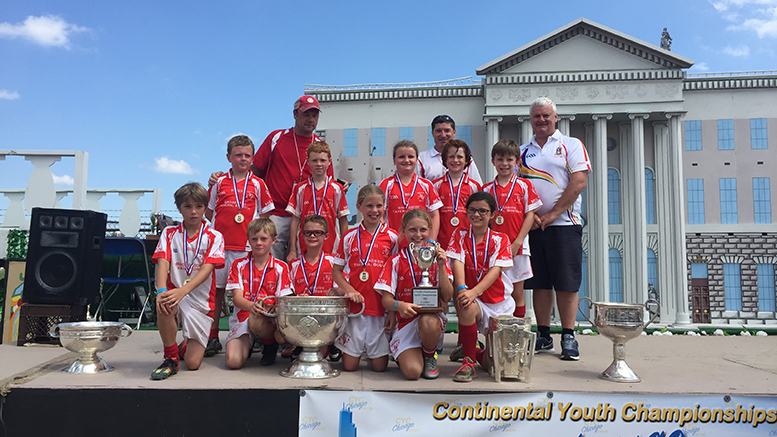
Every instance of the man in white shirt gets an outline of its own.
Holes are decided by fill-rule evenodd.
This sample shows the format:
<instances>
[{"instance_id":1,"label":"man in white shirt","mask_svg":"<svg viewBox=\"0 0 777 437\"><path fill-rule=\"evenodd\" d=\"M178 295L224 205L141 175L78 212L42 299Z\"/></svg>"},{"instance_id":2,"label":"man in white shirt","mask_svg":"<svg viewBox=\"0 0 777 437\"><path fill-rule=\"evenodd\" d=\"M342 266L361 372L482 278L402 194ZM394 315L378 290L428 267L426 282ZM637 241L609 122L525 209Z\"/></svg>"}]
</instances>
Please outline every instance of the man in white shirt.
<instances>
[{"instance_id":1,"label":"man in white shirt","mask_svg":"<svg viewBox=\"0 0 777 437\"><path fill-rule=\"evenodd\" d=\"M431 124L433 138L436 145L432 148L419 153L417 165L415 171L417 175L427 179L433 181L443 176L446 170L442 163L443 158L441 154L448 141L456 137L456 127L455 122L449 115L438 115L433 120ZM476 165L473 160L466 170L469 178L477 182L482 185L482 180Z\"/></svg>"}]
</instances>

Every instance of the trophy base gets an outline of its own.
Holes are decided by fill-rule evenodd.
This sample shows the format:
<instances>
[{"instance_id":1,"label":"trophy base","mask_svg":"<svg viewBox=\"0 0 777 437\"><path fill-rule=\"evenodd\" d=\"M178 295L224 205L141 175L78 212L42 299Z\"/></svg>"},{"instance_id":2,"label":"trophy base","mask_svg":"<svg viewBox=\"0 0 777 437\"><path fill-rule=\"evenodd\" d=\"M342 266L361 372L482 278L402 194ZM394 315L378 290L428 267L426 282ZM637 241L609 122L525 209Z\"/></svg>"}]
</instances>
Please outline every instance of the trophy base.
<instances>
[{"instance_id":1,"label":"trophy base","mask_svg":"<svg viewBox=\"0 0 777 437\"><path fill-rule=\"evenodd\" d=\"M61 371L65 373L80 374L90 374L105 373L113 371L114 367L110 366L101 358L95 354L93 358L88 360L77 360Z\"/></svg>"},{"instance_id":2,"label":"trophy base","mask_svg":"<svg viewBox=\"0 0 777 437\"><path fill-rule=\"evenodd\" d=\"M447 308L439 307L423 307L415 309L416 313L431 313L442 312L447 311Z\"/></svg>"},{"instance_id":3,"label":"trophy base","mask_svg":"<svg viewBox=\"0 0 777 437\"><path fill-rule=\"evenodd\" d=\"M636 375L629 367L624 360L615 359L607 369L602 372L599 376L602 379L614 382L627 383L637 383L641 382L641 378Z\"/></svg>"},{"instance_id":4,"label":"trophy base","mask_svg":"<svg viewBox=\"0 0 777 437\"><path fill-rule=\"evenodd\" d=\"M306 379L324 379L337 377L340 373L339 370L332 368L331 364L320 355L317 348L304 348L299 358L295 361L287 368L278 372L281 376L289 378Z\"/></svg>"}]
</instances>

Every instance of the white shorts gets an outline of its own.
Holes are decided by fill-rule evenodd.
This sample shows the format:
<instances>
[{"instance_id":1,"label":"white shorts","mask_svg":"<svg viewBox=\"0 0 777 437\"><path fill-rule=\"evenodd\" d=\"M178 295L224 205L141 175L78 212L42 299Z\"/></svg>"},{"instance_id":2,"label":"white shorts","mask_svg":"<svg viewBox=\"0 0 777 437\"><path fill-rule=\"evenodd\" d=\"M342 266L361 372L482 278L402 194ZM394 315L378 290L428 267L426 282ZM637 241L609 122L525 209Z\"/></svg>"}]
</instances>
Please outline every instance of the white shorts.
<instances>
[{"instance_id":1,"label":"white shorts","mask_svg":"<svg viewBox=\"0 0 777 437\"><path fill-rule=\"evenodd\" d=\"M392 339L389 346L392 354L396 358L403 352L408 349L415 348L422 348L422 344L419 332L418 333L419 316L409 323L400 329L394 332ZM442 331L437 343L436 349L442 349L447 317L442 313L437 313L442 325Z\"/></svg>"},{"instance_id":2,"label":"white shorts","mask_svg":"<svg viewBox=\"0 0 777 437\"><path fill-rule=\"evenodd\" d=\"M385 317L377 316L362 315L357 317L349 318L346 327L345 332L336 339L335 344L342 352L354 357L361 357L363 353L366 353L368 358L373 359L388 355L389 350L388 343L384 330Z\"/></svg>"},{"instance_id":3,"label":"white shorts","mask_svg":"<svg viewBox=\"0 0 777 437\"><path fill-rule=\"evenodd\" d=\"M200 343L203 347L207 345L213 318L191 306L188 299L184 298L179 302L178 306L177 319L182 328L182 335L187 341L194 340Z\"/></svg>"},{"instance_id":4,"label":"white shorts","mask_svg":"<svg viewBox=\"0 0 777 437\"><path fill-rule=\"evenodd\" d=\"M229 332L225 344L234 339L244 335L248 334L250 340L252 344L256 336L251 331L248 326L248 317L244 322L240 322L237 316L237 310L229 317Z\"/></svg>"},{"instance_id":5,"label":"white shorts","mask_svg":"<svg viewBox=\"0 0 777 437\"><path fill-rule=\"evenodd\" d=\"M502 315L513 315L515 308L515 300L509 297L508 298L499 303L491 304L482 302L480 299L475 299L479 306L481 315L481 320L478 326L479 331L484 334L486 334L486 328L491 317Z\"/></svg>"},{"instance_id":6,"label":"white shorts","mask_svg":"<svg viewBox=\"0 0 777 437\"><path fill-rule=\"evenodd\" d=\"M246 251L225 250L225 262L224 267L215 270L216 286L218 288L225 288L232 265L235 260L245 257L247 253Z\"/></svg>"},{"instance_id":7,"label":"white shorts","mask_svg":"<svg viewBox=\"0 0 777 437\"><path fill-rule=\"evenodd\" d=\"M533 272L529 255L520 254L513 257L513 268L504 272L512 283L520 282L533 277Z\"/></svg>"},{"instance_id":8,"label":"white shorts","mask_svg":"<svg viewBox=\"0 0 777 437\"><path fill-rule=\"evenodd\" d=\"M272 220L276 227L277 234L276 241L271 250L274 257L285 262L289 251L290 231L290 227L292 216L286 217L271 215L268 217Z\"/></svg>"}]
</instances>

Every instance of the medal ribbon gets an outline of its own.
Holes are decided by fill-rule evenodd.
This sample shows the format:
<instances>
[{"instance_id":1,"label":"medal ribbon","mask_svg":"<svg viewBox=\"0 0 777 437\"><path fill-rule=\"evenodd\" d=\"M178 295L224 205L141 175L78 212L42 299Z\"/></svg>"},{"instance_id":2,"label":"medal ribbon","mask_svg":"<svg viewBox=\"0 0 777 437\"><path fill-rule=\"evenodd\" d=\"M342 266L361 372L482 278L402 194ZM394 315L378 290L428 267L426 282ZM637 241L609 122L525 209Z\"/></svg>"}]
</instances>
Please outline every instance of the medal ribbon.
<instances>
[{"instance_id":1,"label":"medal ribbon","mask_svg":"<svg viewBox=\"0 0 777 437\"><path fill-rule=\"evenodd\" d=\"M246 195L252 173L249 171L245 178L244 186L244 190L242 196L242 201L239 195L236 179L233 174L232 177L232 181L236 199L238 211L238 213L242 213L242 210L245 204ZM230 168L230 174L232 174L232 171Z\"/></svg>"},{"instance_id":2,"label":"medal ribbon","mask_svg":"<svg viewBox=\"0 0 777 437\"><path fill-rule=\"evenodd\" d=\"M517 176L513 175L511 179L512 182L511 187L504 204L499 205L499 196L497 195L496 188L498 184L497 178L495 179L493 184L491 188L492 193L494 196L496 201L498 213L501 215L503 209L511 197L518 180Z\"/></svg>"},{"instance_id":3,"label":"medal ribbon","mask_svg":"<svg viewBox=\"0 0 777 437\"><path fill-rule=\"evenodd\" d=\"M405 248L406 254L410 268L411 275L413 280L414 286L418 287L418 281L415 274L413 264L413 258L410 251L409 247Z\"/></svg>"},{"instance_id":4,"label":"medal ribbon","mask_svg":"<svg viewBox=\"0 0 777 437\"><path fill-rule=\"evenodd\" d=\"M258 289L254 295L253 288L252 273L254 268L253 255L251 258L249 268L248 282L249 284L249 294L252 302L256 302L260 292L263 286L268 268L272 260L272 256L271 254L266 263L263 271L261 280Z\"/></svg>"},{"instance_id":5,"label":"medal ribbon","mask_svg":"<svg viewBox=\"0 0 777 437\"><path fill-rule=\"evenodd\" d=\"M462 184L467 175L462 174L460 181L456 190L455 195L454 194L452 178L450 177L449 173L446 173L447 179L448 177L449 186L451 193L451 197L453 200L453 213L454 217L457 213L457 211L459 204L460 192Z\"/></svg>"},{"instance_id":6,"label":"medal ribbon","mask_svg":"<svg viewBox=\"0 0 777 437\"><path fill-rule=\"evenodd\" d=\"M316 188L312 178L310 179L310 183L312 187L313 195L313 200L314 212L316 215L320 215L320 212L323 207L330 184L330 177L327 176L324 188L321 204L319 207L317 203Z\"/></svg>"},{"instance_id":7,"label":"medal ribbon","mask_svg":"<svg viewBox=\"0 0 777 437\"><path fill-rule=\"evenodd\" d=\"M470 233L472 248L472 256L477 276L477 280L480 281L482 277L488 263L489 248L489 244L491 239L491 229L489 228L485 236L485 250L484 257L483 268L479 268L477 260L476 247L475 237L470 226Z\"/></svg>"},{"instance_id":8,"label":"medal ribbon","mask_svg":"<svg viewBox=\"0 0 777 437\"><path fill-rule=\"evenodd\" d=\"M305 281L308 291L311 296L314 295L317 284L319 277L320 271L324 257L324 253L320 253L319 260L315 272L314 281L312 287L309 282L307 273L305 269L305 265L306 261L303 255L300 259L300 265L302 269L303 273L303 277Z\"/></svg>"},{"instance_id":9,"label":"medal ribbon","mask_svg":"<svg viewBox=\"0 0 777 437\"><path fill-rule=\"evenodd\" d=\"M186 228L182 225L183 230L182 235L183 239L184 257L184 262L185 270L187 274L187 278L190 278L193 269L194 263L199 252L201 245L204 233L205 222L203 221L200 228L199 233L197 245L194 254L191 264L189 264L188 249L189 248Z\"/></svg>"},{"instance_id":10,"label":"medal ribbon","mask_svg":"<svg viewBox=\"0 0 777 437\"><path fill-rule=\"evenodd\" d=\"M373 248L374 243L377 236L380 232L383 225L384 224L380 224L373 235L368 247L366 257L362 260L361 239L360 237L361 233L361 228L357 234L357 245L359 257L359 260L363 267L363 270L366 270L369 257ZM362 223L360 226L367 233L366 229Z\"/></svg>"},{"instance_id":11,"label":"medal ribbon","mask_svg":"<svg viewBox=\"0 0 777 437\"><path fill-rule=\"evenodd\" d=\"M409 197L406 202L402 184L398 174L395 173L395 178L399 188L401 196L400 197L406 212L410 201L415 195L418 184L418 177L413 173L413 181L414 181L412 190Z\"/></svg>"}]
</instances>

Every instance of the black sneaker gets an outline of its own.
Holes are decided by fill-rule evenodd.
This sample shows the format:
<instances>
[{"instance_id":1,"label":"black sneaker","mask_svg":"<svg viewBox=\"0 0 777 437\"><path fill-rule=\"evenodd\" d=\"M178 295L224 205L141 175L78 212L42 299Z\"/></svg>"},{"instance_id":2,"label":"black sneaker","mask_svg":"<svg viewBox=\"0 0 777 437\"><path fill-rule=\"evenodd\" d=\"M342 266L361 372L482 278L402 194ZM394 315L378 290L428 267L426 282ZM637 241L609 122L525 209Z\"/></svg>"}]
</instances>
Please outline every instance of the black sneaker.
<instances>
[{"instance_id":1,"label":"black sneaker","mask_svg":"<svg viewBox=\"0 0 777 437\"><path fill-rule=\"evenodd\" d=\"M538 335L535 346L535 353L550 353L554 352L554 347L552 338L546 338Z\"/></svg>"},{"instance_id":2,"label":"black sneaker","mask_svg":"<svg viewBox=\"0 0 777 437\"><path fill-rule=\"evenodd\" d=\"M276 360L277 353L279 346L277 342L271 343L273 344L264 345L262 357L259 363L263 366L269 366L274 364Z\"/></svg>"},{"instance_id":3,"label":"black sneaker","mask_svg":"<svg viewBox=\"0 0 777 437\"><path fill-rule=\"evenodd\" d=\"M164 362L157 368L152 372L151 377L152 380L163 380L177 373L180 365L180 361L172 358L165 358Z\"/></svg>"},{"instance_id":4,"label":"black sneaker","mask_svg":"<svg viewBox=\"0 0 777 437\"><path fill-rule=\"evenodd\" d=\"M575 361L579 360L578 343L573 334L564 334L561 341L562 349L560 359L565 360L571 360Z\"/></svg>"},{"instance_id":5,"label":"black sneaker","mask_svg":"<svg viewBox=\"0 0 777 437\"><path fill-rule=\"evenodd\" d=\"M205 357L211 357L219 353L222 349L222 345L218 338L209 338L204 354Z\"/></svg>"},{"instance_id":6,"label":"black sneaker","mask_svg":"<svg viewBox=\"0 0 777 437\"><path fill-rule=\"evenodd\" d=\"M295 347L290 358L291 361L293 361L297 359L302 352L304 347L298 346L296 347Z\"/></svg>"},{"instance_id":7,"label":"black sneaker","mask_svg":"<svg viewBox=\"0 0 777 437\"><path fill-rule=\"evenodd\" d=\"M333 344L329 346L328 359L331 362L338 362L342 357L342 351Z\"/></svg>"}]
</instances>

